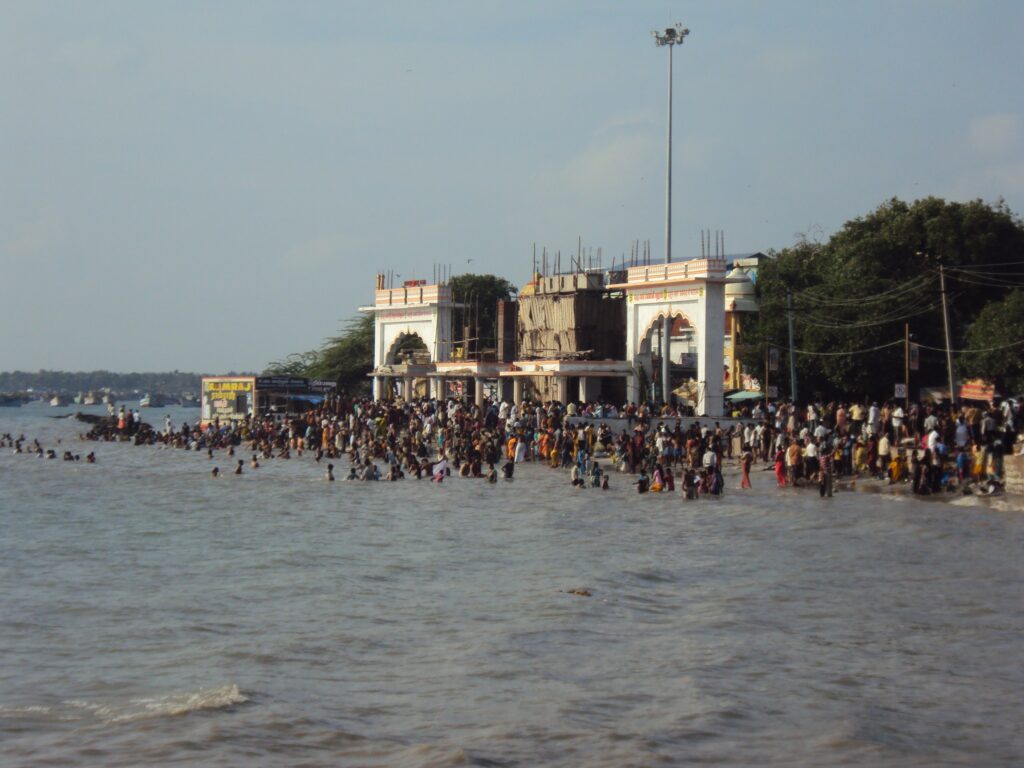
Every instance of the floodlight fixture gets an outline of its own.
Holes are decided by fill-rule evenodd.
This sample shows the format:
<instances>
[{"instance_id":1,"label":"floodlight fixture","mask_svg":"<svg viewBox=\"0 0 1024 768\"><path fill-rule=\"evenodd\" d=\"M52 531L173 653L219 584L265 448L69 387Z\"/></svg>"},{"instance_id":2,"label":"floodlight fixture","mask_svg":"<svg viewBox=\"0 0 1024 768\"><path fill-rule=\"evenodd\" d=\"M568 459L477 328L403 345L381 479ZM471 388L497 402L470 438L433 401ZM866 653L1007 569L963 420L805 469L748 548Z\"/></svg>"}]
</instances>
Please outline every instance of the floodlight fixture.
<instances>
[{"instance_id":1,"label":"floodlight fixture","mask_svg":"<svg viewBox=\"0 0 1024 768\"><path fill-rule=\"evenodd\" d=\"M676 23L674 26L666 28L663 32L651 31L657 46L682 44L686 36L689 35L689 29L685 28L681 23Z\"/></svg>"}]
</instances>

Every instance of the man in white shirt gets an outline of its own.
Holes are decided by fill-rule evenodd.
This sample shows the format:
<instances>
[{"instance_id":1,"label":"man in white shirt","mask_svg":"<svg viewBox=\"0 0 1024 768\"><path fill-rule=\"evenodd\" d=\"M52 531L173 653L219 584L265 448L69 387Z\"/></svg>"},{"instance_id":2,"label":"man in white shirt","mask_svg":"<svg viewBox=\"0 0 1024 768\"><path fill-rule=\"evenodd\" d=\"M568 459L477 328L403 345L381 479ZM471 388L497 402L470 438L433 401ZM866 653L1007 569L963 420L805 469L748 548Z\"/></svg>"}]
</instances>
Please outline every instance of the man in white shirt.
<instances>
[{"instance_id":1,"label":"man in white shirt","mask_svg":"<svg viewBox=\"0 0 1024 768\"><path fill-rule=\"evenodd\" d=\"M892 421L894 432L897 438L902 435L902 431L905 415L902 407L897 405L892 414Z\"/></svg>"},{"instance_id":2,"label":"man in white shirt","mask_svg":"<svg viewBox=\"0 0 1024 768\"><path fill-rule=\"evenodd\" d=\"M872 402L872 403L868 410L867 426L868 434L871 435L878 434L880 427L880 410L876 402Z\"/></svg>"},{"instance_id":3,"label":"man in white shirt","mask_svg":"<svg viewBox=\"0 0 1024 768\"><path fill-rule=\"evenodd\" d=\"M878 444L878 452L879 474L884 475L887 471L888 466L890 459L891 451L890 442L888 437L888 433L883 432Z\"/></svg>"},{"instance_id":4,"label":"man in white shirt","mask_svg":"<svg viewBox=\"0 0 1024 768\"><path fill-rule=\"evenodd\" d=\"M704 468L710 471L714 469L717 463L717 456L714 451L710 449L705 450L702 462Z\"/></svg>"}]
</instances>

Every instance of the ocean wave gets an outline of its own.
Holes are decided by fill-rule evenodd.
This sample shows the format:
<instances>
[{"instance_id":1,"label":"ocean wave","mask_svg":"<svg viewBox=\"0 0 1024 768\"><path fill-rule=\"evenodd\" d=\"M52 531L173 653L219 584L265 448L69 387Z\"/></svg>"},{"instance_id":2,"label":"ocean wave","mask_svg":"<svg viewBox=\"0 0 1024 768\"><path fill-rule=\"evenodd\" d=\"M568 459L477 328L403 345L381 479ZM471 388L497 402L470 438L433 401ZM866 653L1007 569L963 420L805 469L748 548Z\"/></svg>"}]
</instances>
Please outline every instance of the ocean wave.
<instances>
[{"instance_id":1,"label":"ocean wave","mask_svg":"<svg viewBox=\"0 0 1024 768\"><path fill-rule=\"evenodd\" d=\"M63 707L80 712L83 717L90 716L107 723L123 723L156 718L181 716L198 712L224 709L248 702L249 698L234 684L212 688L201 688L196 691L174 694L158 697L130 699L125 705L93 702L82 700L66 700L62 702Z\"/></svg>"}]
</instances>

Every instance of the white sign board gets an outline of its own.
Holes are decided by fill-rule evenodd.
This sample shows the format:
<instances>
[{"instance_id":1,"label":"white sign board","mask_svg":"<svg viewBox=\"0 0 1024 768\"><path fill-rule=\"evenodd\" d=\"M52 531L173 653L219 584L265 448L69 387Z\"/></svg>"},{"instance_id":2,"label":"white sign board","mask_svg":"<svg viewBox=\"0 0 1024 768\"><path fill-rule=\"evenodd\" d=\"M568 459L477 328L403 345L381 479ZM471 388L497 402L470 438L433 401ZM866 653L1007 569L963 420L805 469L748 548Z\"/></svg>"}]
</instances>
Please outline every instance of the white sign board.
<instances>
[{"instance_id":1,"label":"white sign board","mask_svg":"<svg viewBox=\"0 0 1024 768\"><path fill-rule=\"evenodd\" d=\"M907 398L907 384L897 383L895 386L894 398Z\"/></svg>"}]
</instances>

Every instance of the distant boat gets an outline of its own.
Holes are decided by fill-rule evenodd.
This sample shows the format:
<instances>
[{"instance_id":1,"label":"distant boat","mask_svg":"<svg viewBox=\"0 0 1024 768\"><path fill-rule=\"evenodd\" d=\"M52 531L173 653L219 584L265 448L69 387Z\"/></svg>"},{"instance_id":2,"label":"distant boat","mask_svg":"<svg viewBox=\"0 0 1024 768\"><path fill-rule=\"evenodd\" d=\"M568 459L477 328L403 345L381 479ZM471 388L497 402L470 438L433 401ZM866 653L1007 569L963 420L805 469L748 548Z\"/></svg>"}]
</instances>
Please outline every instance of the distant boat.
<instances>
[{"instance_id":1,"label":"distant boat","mask_svg":"<svg viewBox=\"0 0 1024 768\"><path fill-rule=\"evenodd\" d=\"M68 405L70 401L67 396L58 394L52 397L49 401L49 405L52 407L60 407Z\"/></svg>"},{"instance_id":2,"label":"distant boat","mask_svg":"<svg viewBox=\"0 0 1024 768\"><path fill-rule=\"evenodd\" d=\"M80 392L74 397L73 402L74 404L79 405L83 404L84 397L83 393Z\"/></svg>"},{"instance_id":3,"label":"distant boat","mask_svg":"<svg viewBox=\"0 0 1024 768\"><path fill-rule=\"evenodd\" d=\"M98 404L100 401L99 397L95 394L90 392L82 398L82 405L90 406Z\"/></svg>"},{"instance_id":4,"label":"distant boat","mask_svg":"<svg viewBox=\"0 0 1024 768\"><path fill-rule=\"evenodd\" d=\"M186 395L181 398L180 403L180 407L193 408L197 408L201 405L199 400L195 396L191 395Z\"/></svg>"},{"instance_id":5,"label":"distant boat","mask_svg":"<svg viewBox=\"0 0 1024 768\"><path fill-rule=\"evenodd\" d=\"M0 395L0 407L21 407L22 401L20 397L15 395Z\"/></svg>"},{"instance_id":6,"label":"distant boat","mask_svg":"<svg viewBox=\"0 0 1024 768\"><path fill-rule=\"evenodd\" d=\"M167 400L163 395L157 394L150 394L148 393L142 397L139 402L140 407L165 407Z\"/></svg>"}]
</instances>

